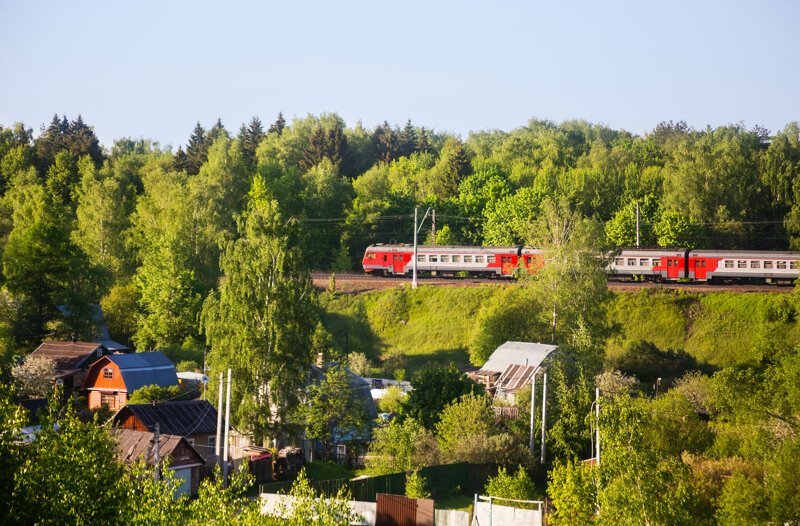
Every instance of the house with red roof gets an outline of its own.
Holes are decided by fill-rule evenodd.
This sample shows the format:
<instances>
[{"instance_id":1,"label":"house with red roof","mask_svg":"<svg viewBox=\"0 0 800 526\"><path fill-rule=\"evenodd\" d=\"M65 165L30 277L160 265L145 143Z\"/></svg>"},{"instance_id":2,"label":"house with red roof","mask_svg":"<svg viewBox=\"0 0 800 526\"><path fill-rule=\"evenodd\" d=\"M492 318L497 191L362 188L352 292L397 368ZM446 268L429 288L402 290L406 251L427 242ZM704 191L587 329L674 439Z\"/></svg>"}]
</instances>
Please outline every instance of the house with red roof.
<instances>
[{"instance_id":1,"label":"house with red roof","mask_svg":"<svg viewBox=\"0 0 800 526\"><path fill-rule=\"evenodd\" d=\"M106 406L114 412L125 406L129 397L135 390L148 385L157 385L163 387L178 386L178 380L174 364L162 352L152 352L125 354L113 354L104 356L92 364L86 376L84 387L88 392L88 405L90 410Z\"/></svg>"}]
</instances>

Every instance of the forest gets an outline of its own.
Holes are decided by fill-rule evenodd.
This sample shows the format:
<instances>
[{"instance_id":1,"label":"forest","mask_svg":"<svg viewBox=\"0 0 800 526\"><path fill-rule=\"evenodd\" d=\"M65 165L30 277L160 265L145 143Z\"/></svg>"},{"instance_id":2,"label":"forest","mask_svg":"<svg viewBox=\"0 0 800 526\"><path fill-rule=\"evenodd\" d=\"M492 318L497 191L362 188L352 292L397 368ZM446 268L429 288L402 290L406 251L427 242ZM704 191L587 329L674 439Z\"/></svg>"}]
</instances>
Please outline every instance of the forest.
<instances>
[{"instance_id":1,"label":"forest","mask_svg":"<svg viewBox=\"0 0 800 526\"><path fill-rule=\"evenodd\" d=\"M466 139L413 125L348 126L336 113L286 120L280 115L268 126L255 117L233 134L219 120L207 129L197 122L185 146L163 147L147 139L122 138L105 147L82 117L57 116L37 134L20 122L0 129L0 247L2 251L1 335L7 356L17 350L29 350L46 336L79 338L92 330L90 305L101 303L113 336L140 349L202 347L201 307L222 276L220 255L240 234L238 227L252 195L266 196L291 226L290 242L303 269L356 270L365 246L375 242L411 242L414 206L434 207L438 226L432 243L503 245L529 242L531 225L547 200L563 201L578 214L602 223L607 247L632 246L635 242L635 208L639 204L642 245L714 248L783 249L800 247L800 142L797 122L778 132L736 125L696 130L681 122L663 122L642 136L583 121L554 122L532 119L526 126L510 131L489 130L470 133Z\"/></svg>"}]
</instances>

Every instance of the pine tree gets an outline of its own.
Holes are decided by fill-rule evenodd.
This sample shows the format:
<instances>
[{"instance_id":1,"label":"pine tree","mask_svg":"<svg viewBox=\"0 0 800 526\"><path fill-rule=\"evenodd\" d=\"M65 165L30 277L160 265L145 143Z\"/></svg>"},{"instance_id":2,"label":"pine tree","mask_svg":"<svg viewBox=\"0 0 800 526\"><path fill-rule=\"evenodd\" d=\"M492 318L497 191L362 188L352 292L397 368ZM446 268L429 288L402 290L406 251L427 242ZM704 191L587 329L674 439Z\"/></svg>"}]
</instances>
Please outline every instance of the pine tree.
<instances>
[{"instance_id":1,"label":"pine tree","mask_svg":"<svg viewBox=\"0 0 800 526\"><path fill-rule=\"evenodd\" d=\"M207 158L209 143L204 129L198 120L189 141L186 151L188 166L187 172L192 175L199 173L200 168Z\"/></svg>"},{"instance_id":2,"label":"pine tree","mask_svg":"<svg viewBox=\"0 0 800 526\"><path fill-rule=\"evenodd\" d=\"M240 141L242 150L242 154L248 166L252 169L256 165L255 158L256 151L260 143L266 136L263 129L262 123L258 117L253 117L246 128L243 124L240 129L238 137Z\"/></svg>"},{"instance_id":3,"label":"pine tree","mask_svg":"<svg viewBox=\"0 0 800 526\"><path fill-rule=\"evenodd\" d=\"M178 171L188 171L189 167L189 162L187 154L183 150L182 146L179 146L174 156L173 161L173 170Z\"/></svg>"},{"instance_id":4,"label":"pine tree","mask_svg":"<svg viewBox=\"0 0 800 526\"><path fill-rule=\"evenodd\" d=\"M417 136L416 131L412 124L410 118L399 135L399 155L402 156L407 157L415 152L417 145Z\"/></svg>"},{"instance_id":5,"label":"pine tree","mask_svg":"<svg viewBox=\"0 0 800 526\"><path fill-rule=\"evenodd\" d=\"M267 133L272 134L274 133L280 136L282 132L286 125L286 122L281 111L276 120L269 128Z\"/></svg>"},{"instance_id":6,"label":"pine tree","mask_svg":"<svg viewBox=\"0 0 800 526\"><path fill-rule=\"evenodd\" d=\"M376 155L378 161L389 162L398 157L398 133L385 121L376 128L373 134L373 143Z\"/></svg>"}]
</instances>

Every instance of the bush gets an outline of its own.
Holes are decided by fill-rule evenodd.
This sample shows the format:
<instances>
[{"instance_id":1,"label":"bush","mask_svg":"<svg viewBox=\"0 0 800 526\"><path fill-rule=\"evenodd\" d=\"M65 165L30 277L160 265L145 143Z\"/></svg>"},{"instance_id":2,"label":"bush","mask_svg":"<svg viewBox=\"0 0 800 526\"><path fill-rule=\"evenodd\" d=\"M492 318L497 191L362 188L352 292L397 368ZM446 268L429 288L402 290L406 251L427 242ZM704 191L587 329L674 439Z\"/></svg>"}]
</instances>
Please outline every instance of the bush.
<instances>
[{"instance_id":1,"label":"bush","mask_svg":"<svg viewBox=\"0 0 800 526\"><path fill-rule=\"evenodd\" d=\"M608 360L607 367L618 370L622 373L635 376L641 381L647 383L655 383L658 377L665 382L681 377L688 371L697 369L698 365L695 359L685 351L672 349L662 350L649 341L639 340L627 344L622 353Z\"/></svg>"},{"instance_id":2,"label":"bush","mask_svg":"<svg viewBox=\"0 0 800 526\"><path fill-rule=\"evenodd\" d=\"M415 470L406 476L406 489L405 494L407 498L422 499L427 499L431 497L431 495L427 488L427 480Z\"/></svg>"},{"instance_id":3,"label":"bush","mask_svg":"<svg viewBox=\"0 0 800 526\"><path fill-rule=\"evenodd\" d=\"M535 487L527 472L522 466L518 466L516 473L512 475L508 474L505 468L499 468L497 476L489 478L483 492L488 496L519 500L532 500L535 496Z\"/></svg>"}]
</instances>

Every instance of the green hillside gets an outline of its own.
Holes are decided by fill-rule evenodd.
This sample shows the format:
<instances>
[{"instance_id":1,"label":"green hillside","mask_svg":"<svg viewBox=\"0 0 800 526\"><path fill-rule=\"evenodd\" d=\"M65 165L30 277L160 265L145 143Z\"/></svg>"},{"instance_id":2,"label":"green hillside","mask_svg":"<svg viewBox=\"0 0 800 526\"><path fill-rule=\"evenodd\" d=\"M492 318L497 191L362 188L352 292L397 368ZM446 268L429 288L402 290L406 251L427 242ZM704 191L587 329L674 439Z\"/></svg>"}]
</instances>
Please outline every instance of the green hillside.
<instances>
[{"instance_id":1,"label":"green hillside","mask_svg":"<svg viewBox=\"0 0 800 526\"><path fill-rule=\"evenodd\" d=\"M713 292L703 293L668 290L644 290L637 293L616 293L608 310L609 319L617 328L616 335L608 340L607 353L610 357L620 351L628 341L647 340L661 348L684 349L701 363L717 367L740 364L751 364L760 360L763 346L759 344L765 331L782 336L792 342L800 342L800 329L794 320L790 294ZM342 349L363 352L375 361L382 361L388 373L400 367L410 374L431 363L468 364L468 347L480 308L501 288L493 286L443 288L423 286L415 290L406 287L351 295L323 294L321 302L325 311L324 322Z\"/></svg>"}]
</instances>

